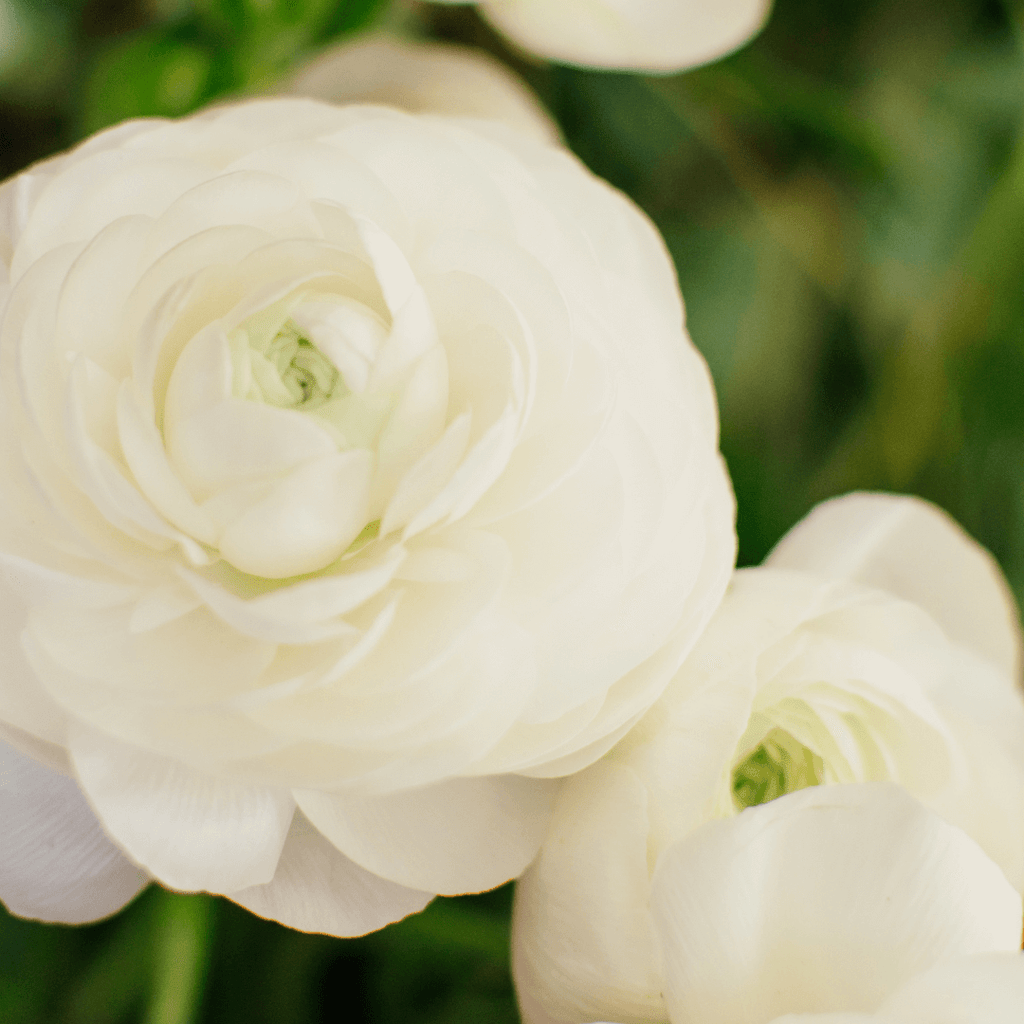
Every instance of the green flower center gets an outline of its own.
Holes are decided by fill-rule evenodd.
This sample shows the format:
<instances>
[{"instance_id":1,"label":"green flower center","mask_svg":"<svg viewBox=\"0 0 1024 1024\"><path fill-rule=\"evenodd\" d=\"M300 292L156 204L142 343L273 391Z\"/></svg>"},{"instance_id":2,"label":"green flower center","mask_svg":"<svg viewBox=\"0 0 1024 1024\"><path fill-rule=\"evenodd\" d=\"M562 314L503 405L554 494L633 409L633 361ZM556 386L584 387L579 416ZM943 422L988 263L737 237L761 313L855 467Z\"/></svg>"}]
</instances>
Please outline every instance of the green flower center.
<instances>
[{"instance_id":1,"label":"green flower center","mask_svg":"<svg viewBox=\"0 0 1024 1024\"><path fill-rule=\"evenodd\" d=\"M266 403L285 408L314 409L331 399L342 382L338 371L289 318L284 323L262 351L252 347L249 352L253 397Z\"/></svg>"},{"instance_id":2,"label":"green flower center","mask_svg":"<svg viewBox=\"0 0 1024 1024\"><path fill-rule=\"evenodd\" d=\"M773 729L755 749L734 768L732 783L733 799L737 810L766 803L789 793L823 782L824 772L822 759L782 729Z\"/></svg>"}]
</instances>

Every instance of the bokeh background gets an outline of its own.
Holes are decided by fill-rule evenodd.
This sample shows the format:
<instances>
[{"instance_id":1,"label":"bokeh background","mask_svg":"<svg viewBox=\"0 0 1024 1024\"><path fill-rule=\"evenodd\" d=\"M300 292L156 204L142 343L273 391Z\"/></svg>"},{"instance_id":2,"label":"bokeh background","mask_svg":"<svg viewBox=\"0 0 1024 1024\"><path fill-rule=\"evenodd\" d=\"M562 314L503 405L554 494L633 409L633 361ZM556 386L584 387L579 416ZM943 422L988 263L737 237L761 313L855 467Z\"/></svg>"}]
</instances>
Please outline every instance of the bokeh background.
<instances>
[{"instance_id":1,"label":"bokeh background","mask_svg":"<svg viewBox=\"0 0 1024 1024\"><path fill-rule=\"evenodd\" d=\"M524 76L556 115L569 144L591 168L634 197L660 227L678 268L692 336L711 366L719 393L723 444L739 502L740 564L758 563L779 537L817 501L858 487L913 492L938 502L998 556L1020 600L1024 589L1024 6L1012 0L777 0L768 28L749 47L716 64L678 76L650 78L549 66L512 51L468 8L374 0L0 0L0 178L127 116L184 114L216 98L269 90L310 54L374 23L401 21L407 30L487 48ZM479 896L435 901L426 912L361 940L296 934L213 897L172 894L153 886L120 916L91 927L45 926L0 914L0 1020L5 1024L306 1024L345 1019L377 1024L513 1024L518 1020L507 966L510 887Z\"/></svg>"}]
</instances>

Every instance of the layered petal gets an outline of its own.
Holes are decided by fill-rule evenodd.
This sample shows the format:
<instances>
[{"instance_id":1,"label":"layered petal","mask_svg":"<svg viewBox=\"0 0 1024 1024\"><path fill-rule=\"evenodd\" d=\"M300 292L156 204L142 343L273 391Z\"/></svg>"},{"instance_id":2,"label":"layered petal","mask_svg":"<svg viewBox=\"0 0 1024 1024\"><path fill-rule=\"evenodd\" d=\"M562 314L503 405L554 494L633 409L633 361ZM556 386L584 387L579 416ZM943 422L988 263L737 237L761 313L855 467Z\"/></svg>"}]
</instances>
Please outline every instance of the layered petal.
<instances>
[{"instance_id":1,"label":"layered petal","mask_svg":"<svg viewBox=\"0 0 1024 1024\"><path fill-rule=\"evenodd\" d=\"M294 815L273 879L269 882L226 894L229 898L260 916L302 931L349 937L368 933L423 909L434 895L406 888L363 869L342 854L312 826L300 811Z\"/></svg>"},{"instance_id":2,"label":"layered petal","mask_svg":"<svg viewBox=\"0 0 1024 1024\"><path fill-rule=\"evenodd\" d=\"M943 510L918 498L875 493L855 493L820 504L782 539L766 560L765 565L809 571L829 578L850 580L881 589L919 605L935 619L950 638L1003 669L1014 680L1021 670L1021 633L1018 610L1010 588L992 555L971 538Z\"/></svg>"},{"instance_id":3,"label":"layered petal","mask_svg":"<svg viewBox=\"0 0 1024 1024\"><path fill-rule=\"evenodd\" d=\"M600 1016L622 1021L658 1019L664 1016L660 951L649 911L650 887L647 840L649 805L647 793L636 773L611 763L600 763L567 781L543 853L517 883L513 938L513 968L523 1020L531 1024L546 1024L557 1021L590 1021Z\"/></svg>"},{"instance_id":4,"label":"layered petal","mask_svg":"<svg viewBox=\"0 0 1024 1024\"><path fill-rule=\"evenodd\" d=\"M348 857L379 876L410 887L449 895L491 889L521 874L537 852L547 829L557 784L547 780L534 780L513 776L490 776L476 779L456 779L420 789L383 796L349 796L345 794L297 791L295 795L299 807L315 826Z\"/></svg>"},{"instance_id":5,"label":"layered petal","mask_svg":"<svg viewBox=\"0 0 1024 1024\"><path fill-rule=\"evenodd\" d=\"M48 922L78 923L96 920L117 912L147 884L150 876L126 858L107 836L74 780L42 765L0 740L0 813L4 822L0 842L0 898L11 913Z\"/></svg>"},{"instance_id":6,"label":"layered petal","mask_svg":"<svg viewBox=\"0 0 1024 1024\"><path fill-rule=\"evenodd\" d=\"M295 805L286 793L205 775L142 750L134 749L85 728L76 730L70 745L71 758L82 787L106 828L122 848L161 882L175 889L228 892L270 881L273 877Z\"/></svg>"},{"instance_id":7,"label":"layered petal","mask_svg":"<svg viewBox=\"0 0 1024 1024\"><path fill-rule=\"evenodd\" d=\"M722 1019L742 1024L762 1024L786 1012L873 1011L904 982L948 956L1018 949L1022 916L1020 896L974 842L889 784L808 789L748 810L734 818L707 824L664 853L653 880L652 907L665 958L666 999L673 1024Z\"/></svg>"}]
</instances>

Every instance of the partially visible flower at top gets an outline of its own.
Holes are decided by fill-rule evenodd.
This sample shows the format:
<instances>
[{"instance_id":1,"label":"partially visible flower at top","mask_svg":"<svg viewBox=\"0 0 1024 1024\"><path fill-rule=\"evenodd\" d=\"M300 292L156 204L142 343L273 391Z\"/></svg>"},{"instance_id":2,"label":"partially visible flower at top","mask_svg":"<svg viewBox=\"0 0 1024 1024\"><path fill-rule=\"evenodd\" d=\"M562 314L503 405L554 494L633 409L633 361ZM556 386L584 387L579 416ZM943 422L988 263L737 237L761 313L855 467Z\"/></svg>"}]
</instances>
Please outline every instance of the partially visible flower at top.
<instances>
[{"instance_id":1,"label":"partially visible flower at top","mask_svg":"<svg viewBox=\"0 0 1024 1024\"><path fill-rule=\"evenodd\" d=\"M673 72L713 61L742 46L761 29L770 11L770 0L558 0L434 0L440 3L457 4L477 2L482 15L497 29L524 49L554 61L582 66L661 73Z\"/></svg>"},{"instance_id":2,"label":"partially visible flower at top","mask_svg":"<svg viewBox=\"0 0 1024 1024\"><path fill-rule=\"evenodd\" d=\"M452 43L418 41L377 33L347 41L328 49L303 66L277 89L281 93L343 103L381 103L413 111L497 120L543 141L555 143L561 138L556 124L527 85L503 64L486 53Z\"/></svg>"},{"instance_id":3,"label":"partially visible flower at top","mask_svg":"<svg viewBox=\"0 0 1024 1024\"><path fill-rule=\"evenodd\" d=\"M651 919L652 875L671 859L676 846L753 814L830 785L892 781L972 838L1019 893L1024 886L1024 705L1020 687L1020 629L1012 596L992 558L941 511L918 499L855 493L820 506L784 538L762 568L739 570L711 624L665 693L633 731L600 762L567 782L541 855L519 884L516 911L516 970L527 1021L648 1020L664 1016L661 938Z\"/></svg>"},{"instance_id":4,"label":"partially visible flower at top","mask_svg":"<svg viewBox=\"0 0 1024 1024\"><path fill-rule=\"evenodd\" d=\"M208 889L297 928L343 934L365 932L422 907L432 894L479 891L518 875L535 854L548 824L555 781L602 756L657 698L721 600L735 555L732 493L717 448L717 411L707 367L687 337L674 269L660 237L639 210L566 153L498 124L291 98L220 106L179 122L135 121L114 128L0 185L0 726L4 735L0 896L21 914L71 921L117 908L149 875L178 890Z\"/></svg>"}]
</instances>

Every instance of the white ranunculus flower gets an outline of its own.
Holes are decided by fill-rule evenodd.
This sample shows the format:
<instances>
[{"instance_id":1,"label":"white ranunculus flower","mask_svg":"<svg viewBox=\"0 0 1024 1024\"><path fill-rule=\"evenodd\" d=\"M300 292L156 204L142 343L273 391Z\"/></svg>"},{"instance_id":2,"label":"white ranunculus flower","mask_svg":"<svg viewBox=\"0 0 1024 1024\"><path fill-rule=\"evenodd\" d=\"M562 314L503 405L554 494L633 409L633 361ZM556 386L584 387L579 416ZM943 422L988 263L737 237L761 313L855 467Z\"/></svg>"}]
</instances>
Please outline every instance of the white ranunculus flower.
<instances>
[{"instance_id":1,"label":"white ranunculus flower","mask_svg":"<svg viewBox=\"0 0 1024 1024\"><path fill-rule=\"evenodd\" d=\"M1018 892L1024 887L1024 706L1020 688L1020 631L1012 597L994 561L941 511L917 499L858 493L822 505L784 539L762 568L739 571L710 626L665 693L635 729L601 761L567 782L542 853L520 884L517 900L516 969L528 1022L665 1019L663 950L651 917L652 873L676 845L746 808L816 784L893 781L977 842Z\"/></svg>"},{"instance_id":2,"label":"white ranunculus flower","mask_svg":"<svg viewBox=\"0 0 1024 1024\"><path fill-rule=\"evenodd\" d=\"M494 27L525 49L557 62L593 67L654 72L672 72L712 61L740 47L761 29L769 13L772 0L719 0L715 4L693 0L436 0L448 4L478 2L481 13Z\"/></svg>"},{"instance_id":3,"label":"white ranunculus flower","mask_svg":"<svg viewBox=\"0 0 1024 1024\"><path fill-rule=\"evenodd\" d=\"M280 88L281 92L339 103L381 103L419 112L498 120L543 141L558 142L561 135L554 121L525 83L495 58L481 51L450 43L417 41L376 33L341 42L310 61Z\"/></svg>"},{"instance_id":4,"label":"white ranunculus flower","mask_svg":"<svg viewBox=\"0 0 1024 1024\"><path fill-rule=\"evenodd\" d=\"M674 271L658 235L634 206L569 156L505 128L372 108L280 99L219 107L180 122L138 121L110 130L0 186L0 456L6 497L0 517L0 721L12 770L0 791L17 826L0 849L0 896L21 914L74 921L114 910L149 875L178 890L210 889L294 927L345 934L367 931L422 907L432 894L484 890L520 873L547 829L555 778L595 761L658 697L722 597L734 555L732 492L716 449L716 410L707 368L686 337ZM63 905L58 895L77 885L96 889Z\"/></svg>"}]
</instances>

